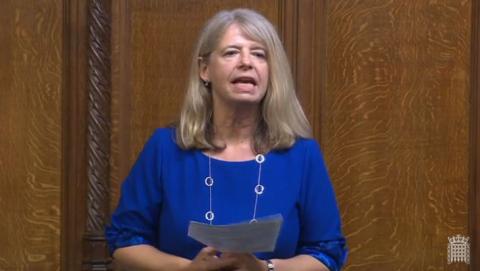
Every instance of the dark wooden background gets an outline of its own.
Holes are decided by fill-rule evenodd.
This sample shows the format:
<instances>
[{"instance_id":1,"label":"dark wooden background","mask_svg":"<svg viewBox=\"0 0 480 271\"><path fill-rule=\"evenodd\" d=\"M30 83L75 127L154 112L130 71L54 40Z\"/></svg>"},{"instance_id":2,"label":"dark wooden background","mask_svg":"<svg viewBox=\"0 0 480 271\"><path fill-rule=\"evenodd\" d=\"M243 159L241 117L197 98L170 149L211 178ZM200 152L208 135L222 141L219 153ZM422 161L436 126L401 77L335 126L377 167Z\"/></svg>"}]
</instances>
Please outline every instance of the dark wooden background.
<instances>
[{"instance_id":1,"label":"dark wooden background","mask_svg":"<svg viewBox=\"0 0 480 271\"><path fill-rule=\"evenodd\" d=\"M297 92L322 147L337 194L351 255L345 270L353 271L374 270L480 270L480 180L479 61L480 5L478 0L393 0L389 1L359 0L183 0L179 1L159 0L5 0L0 3L0 260L0 270L101 270L108 265L102 234L104 224L118 199L119 186L146 140L155 128L176 120L183 97L191 53L198 33L205 21L219 10L246 6L260 11L276 25L284 42L296 80ZM472 247L471 264L447 264L447 238L456 234L469 235Z\"/></svg>"}]
</instances>

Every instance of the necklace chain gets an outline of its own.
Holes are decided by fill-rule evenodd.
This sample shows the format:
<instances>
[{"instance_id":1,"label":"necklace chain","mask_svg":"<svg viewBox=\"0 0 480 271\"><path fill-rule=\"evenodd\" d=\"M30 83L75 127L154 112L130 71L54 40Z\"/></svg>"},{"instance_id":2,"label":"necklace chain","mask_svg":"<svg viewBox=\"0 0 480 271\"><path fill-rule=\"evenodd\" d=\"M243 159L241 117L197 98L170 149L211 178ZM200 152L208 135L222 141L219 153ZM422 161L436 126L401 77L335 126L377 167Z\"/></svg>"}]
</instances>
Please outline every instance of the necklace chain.
<instances>
[{"instance_id":1,"label":"necklace chain","mask_svg":"<svg viewBox=\"0 0 480 271\"><path fill-rule=\"evenodd\" d=\"M254 188L255 198L252 218L250 221L250 223L256 222L256 216L258 201L259 196L264 193L265 187L261 183L261 173L262 165L265 161L265 157L262 153L255 156L255 160L258 165L258 170L257 183ZM212 225L215 218L215 214L213 210L212 204L213 200L212 193L214 182L212 175L211 158L212 157L208 156L208 175L205 179L205 184L209 189L209 210L205 214L205 219Z\"/></svg>"}]
</instances>

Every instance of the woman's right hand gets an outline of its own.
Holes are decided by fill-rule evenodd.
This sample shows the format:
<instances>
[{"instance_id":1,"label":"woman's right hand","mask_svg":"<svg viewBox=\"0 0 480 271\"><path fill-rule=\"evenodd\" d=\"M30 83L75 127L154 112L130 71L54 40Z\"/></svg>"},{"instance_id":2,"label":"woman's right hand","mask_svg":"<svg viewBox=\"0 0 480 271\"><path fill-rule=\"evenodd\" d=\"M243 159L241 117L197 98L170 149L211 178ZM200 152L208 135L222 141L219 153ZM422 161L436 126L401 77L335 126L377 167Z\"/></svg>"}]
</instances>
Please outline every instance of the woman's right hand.
<instances>
[{"instance_id":1,"label":"woman's right hand","mask_svg":"<svg viewBox=\"0 0 480 271\"><path fill-rule=\"evenodd\" d=\"M202 249L183 271L228 271L235 270L234 265L233 259L223 258L217 257L218 251L211 247L206 247Z\"/></svg>"}]
</instances>

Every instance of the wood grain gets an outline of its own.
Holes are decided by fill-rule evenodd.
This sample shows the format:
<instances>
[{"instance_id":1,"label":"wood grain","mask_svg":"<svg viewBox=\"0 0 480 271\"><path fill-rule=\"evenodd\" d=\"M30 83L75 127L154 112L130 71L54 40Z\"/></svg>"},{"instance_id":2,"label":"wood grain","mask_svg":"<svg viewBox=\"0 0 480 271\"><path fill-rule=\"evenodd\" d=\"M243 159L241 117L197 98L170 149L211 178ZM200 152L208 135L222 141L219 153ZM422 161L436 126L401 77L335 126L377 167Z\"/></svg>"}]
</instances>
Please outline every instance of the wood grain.
<instances>
[{"instance_id":1,"label":"wood grain","mask_svg":"<svg viewBox=\"0 0 480 271\"><path fill-rule=\"evenodd\" d=\"M200 1L137 0L133 1L120 1L114 4L113 13L113 49L112 122L112 161L111 165L112 209L116 206L118 198L118 189L144 144L155 128L169 124L177 119L184 95L192 51L200 30L205 22L219 10L243 7L253 8L261 12L274 23L278 23L278 1L266 0L261 1L249 0L216 0Z\"/></svg>"},{"instance_id":2,"label":"wood grain","mask_svg":"<svg viewBox=\"0 0 480 271\"><path fill-rule=\"evenodd\" d=\"M471 246L471 270L476 270L480 269L480 141L480 67L480 2L477 0L472 2L472 23L471 72L471 117L470 121L471 127L471 156L470 195L470 230L472 239Z\"/></svg>"},{"instance_id":3,"label":"wood grain","mask_svg":"<svg viewBox=\"0 0 480 271\"><path fill-rule=\"evenodd\" d=\"M65 29L64 36L64 72L63 76L64 88L63 96L62 115L63 166L62 173L62 227L61 270L81 270L83 257L82 244L84 232L86 226L87 162L86 154L87 144L87 107L88 93L87 66L88 30L87 26L88 8L88 2L83 0L66 0L64 4L64 25Z\"/></svg>"},{"instance_id":4,"label":"wood grain","mask_svg":"<svg viewBox=\"0 0 480 271\"><path fill-rule=\"evenodd\" d=\"M468 270L465 264L447 265L447 237L456 234L468 235L469 123L469 77L470 19L471 1L328 1L327 85L322 97L322 144L337 191L351 253L347 270Z\"/></svg>"},{"instance_id":5,"label":"wood grain","mask_svg":"<svg viewBox=\"0 0 480 271\"><path fill-rule=\"evenodd\" d=\"M322 142L321 135L322 124L321 120L322 96L323 91L326 87L326 69L327 57L326 53L327 35L327 1L305 0L303 1L293 1L298 5L295 9L297 13L296 24L293 30L295 41L293 45L289 44L287 35L285 44L289 51L293 51L291 63L292 63L297 95L310 122L312 127L313 134L318 141ZM293 49L289 48L293 46Z\"/></svg>"},{"instance_id":6,"label":"wood grain","mask_svg":"<svg viewBox=\"0 0 480 271\"><path fill-rule=\"evenodd\" d=\"M1 2L0 17L0 35L2 42L0 57L0 189L0 270L59 270L60 254L60 229L61 205L60 198L61 164L61 139L62 33L62 1L5 0Z\"/></svg>"}]
</instances>

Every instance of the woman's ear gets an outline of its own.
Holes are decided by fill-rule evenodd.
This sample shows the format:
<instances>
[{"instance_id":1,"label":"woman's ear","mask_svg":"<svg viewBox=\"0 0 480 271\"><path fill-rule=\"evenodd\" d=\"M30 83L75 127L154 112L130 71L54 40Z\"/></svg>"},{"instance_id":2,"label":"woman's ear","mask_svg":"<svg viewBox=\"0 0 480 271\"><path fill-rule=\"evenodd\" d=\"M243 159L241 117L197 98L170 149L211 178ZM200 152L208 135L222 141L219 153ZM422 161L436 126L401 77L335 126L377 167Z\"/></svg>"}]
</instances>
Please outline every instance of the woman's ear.
<instances>
[{"instance_id":1,"label":"woman's ear","mask_svg":"<svg viewBox=\"0 0 480 271\"><path fill-rule=\"evenodd\" d=\"M209 78L209 71L207 62L204 58L200 57L199 57L198 61L199 65L199 74L200 78L204 81L210 81Z\"/></svg>"}]
</instances>

